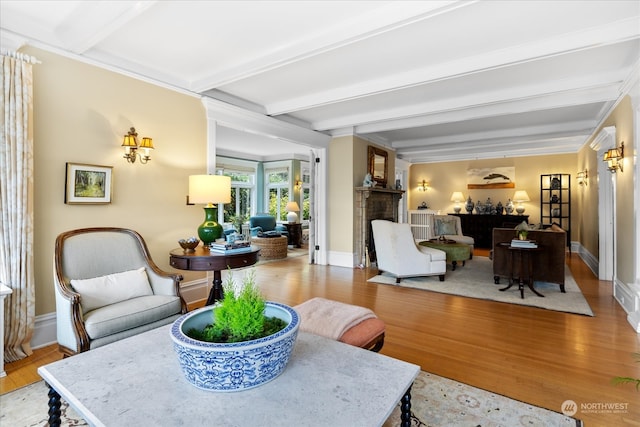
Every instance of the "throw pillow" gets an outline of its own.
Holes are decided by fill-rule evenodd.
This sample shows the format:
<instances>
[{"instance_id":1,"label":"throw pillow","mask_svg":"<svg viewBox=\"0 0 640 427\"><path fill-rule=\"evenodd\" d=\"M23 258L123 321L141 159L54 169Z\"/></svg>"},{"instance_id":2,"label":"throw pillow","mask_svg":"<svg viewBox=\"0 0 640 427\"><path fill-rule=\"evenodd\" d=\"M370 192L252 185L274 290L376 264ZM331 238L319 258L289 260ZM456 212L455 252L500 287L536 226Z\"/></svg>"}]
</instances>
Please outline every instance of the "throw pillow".
<instances>
[{"instance_id":1,"label":"throw pillow","mask_svg":"<svg viewBox=\"0 0 640 427\"><path fill-rule=\"evenodd\" d=\"M127 271L89 279L74 279L70 281L72 286L81 296L81 305L84 313L94 310L101 307L137 297L143 296L154 295L152 291L145 268L142 267L136 270Z\"/></svg>"},{"instance_id":2,"label":"throw pillow","mask_svg":"<svg viewBox=\"0 0 640 427\"><path fill-rule=\"evenodd\" d=\"M456 220L442 219L437 219L436 222L436 231L437 235L457 235L456 224Z\"/></svg>"}]
</instances>

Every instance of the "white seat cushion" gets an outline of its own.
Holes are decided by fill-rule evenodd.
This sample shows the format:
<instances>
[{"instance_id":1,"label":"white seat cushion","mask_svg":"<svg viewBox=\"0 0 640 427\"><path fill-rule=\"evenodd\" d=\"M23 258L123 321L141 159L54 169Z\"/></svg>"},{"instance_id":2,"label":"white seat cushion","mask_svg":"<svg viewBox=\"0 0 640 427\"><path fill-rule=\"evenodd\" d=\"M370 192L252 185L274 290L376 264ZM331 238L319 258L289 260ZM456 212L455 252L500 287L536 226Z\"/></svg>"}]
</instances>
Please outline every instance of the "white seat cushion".
<instances>
[{"instance_id":1,"label":"white seat cushion","mask_svg":"<svg viewBox=\"0 0 640 427\"><path fill-rule=\"evenodd\" d=\"M122 331L136 328L143 325L155 322L181 312L181 302L178 296L156 295L139 297L109 305L93 310L85 314L85 326L88 334L92 340L121 332Z\"/></svg>"}]
</instances>

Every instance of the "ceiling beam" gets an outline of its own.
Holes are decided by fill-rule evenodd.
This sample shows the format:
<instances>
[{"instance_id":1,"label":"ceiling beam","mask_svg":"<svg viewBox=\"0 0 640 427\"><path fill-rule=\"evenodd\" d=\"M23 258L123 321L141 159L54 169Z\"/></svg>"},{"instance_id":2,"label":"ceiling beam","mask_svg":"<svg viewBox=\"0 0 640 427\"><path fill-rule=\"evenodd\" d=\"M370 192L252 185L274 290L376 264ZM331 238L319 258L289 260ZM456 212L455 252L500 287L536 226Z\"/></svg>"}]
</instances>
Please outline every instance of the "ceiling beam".
<instances>
[{"instance_id":1,"label":"ceiling beam","mask_svg":"<svg viewBox=\"0 0 640 427\"><path fill-rule=\"evenodd\" d=\"M599 87L577 87L537 93L529 88L512 88L491 93L444 99L413 106L372 113L367 113L341 117L336 119L312 123L313 128L320 131L337 128L355 126L357 134L363 134L387 131L484 118L571 106L589 104L615 100L619 94L619 83L606 83Z\"/></svg>"},{"instance_id":2,"label":"ceiling beam","mask_svg":"<svg viewBox=\"0 0 640 427\"><path fill-rule=\"evenodd\" d=\"M156 3L156 1L133 1L129 2L123 1L116 2L110 1L90 1L88 2L78 2L78 6L74 9L72 13L55 28L54 32L66 48L73 53L82 54L113 33L119 30L134 18L140 15Z\"/></svg>"},{"instance_id":3,"label":"ceiling beam","mask_svg":"<svg viewBox=\"0 0 640 427\"><path fill-rule=\"evenodd\" d=\"M368 12L343 21L312 36L276 49L258 58L223 70L191 83L191 89L198 92L203 92L245 79L330 51L373 37L382 33L403 27L412 23L425 20L462 7L468 7L478 1L445 0L421 2L391 2Z\"/></svg>"},{"instance_id":4,"label":"ceiling beam","mask_svg":"<svg viewBox=\"0 0 640 427\"><path fill-rule=\"evenodd\" d=\"M640 37L640 29L637 24L637 17L632 17L624 20L556 37L539 40L526 44L467 57L437 65L432 65L419 69L345 86L279 102L272 103L265 106L269 115L276 115L314 108L411 87L464 76L544 59L559 55L623 42Z\"/></svg>"}]
</instances>

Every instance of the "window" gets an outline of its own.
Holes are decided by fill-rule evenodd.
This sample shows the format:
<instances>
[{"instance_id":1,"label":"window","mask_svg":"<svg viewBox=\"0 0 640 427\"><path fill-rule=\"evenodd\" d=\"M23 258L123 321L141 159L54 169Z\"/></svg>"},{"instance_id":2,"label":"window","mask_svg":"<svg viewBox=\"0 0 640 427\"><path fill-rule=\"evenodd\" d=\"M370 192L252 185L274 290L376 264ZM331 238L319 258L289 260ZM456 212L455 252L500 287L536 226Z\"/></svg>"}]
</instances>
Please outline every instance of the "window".
<instances>
[{"instance_id":1,"label":"window","mask_svg":"<svg viewBox=\"0 0 640 427\"><path fill-rule=\"evenodd\" d=\"M289 189L290 185L289 180L289 168L279 168L277 169L270 169L265 171L265 179L267 191L267 204L269 214L274 216L278 221L286 221L287 212L285 210L286 205L289 200Z\"/></svg>"},{"instance_id":2,"label":"window","mask_svg":"<svg viewBox=\"0 0 640 427\"><path fill-rule=\"evenodd\" d=\"M247 219L251 213L251 207L253 198L255 181L255 174L250 172L236 171L226 169L222 171L225 176L231 176L231 198L230 203L223 205L222 214L222 218L219 216L218 220L227 223L232 223L235 217L242 216Z\"/></svg>"},{"instance_id":3,"label":"window","mask_svg":"<svg viewBox=\"0 0 640 427\"><path fill-rule=\"evenodd\" d=\"M306 162L302 164L302 204L301 208L302 210L300 219L303 221L308 221L310 218L310 207L311 187L310 183L311 181L310 170Z\"/></svg>"}]
</instances>

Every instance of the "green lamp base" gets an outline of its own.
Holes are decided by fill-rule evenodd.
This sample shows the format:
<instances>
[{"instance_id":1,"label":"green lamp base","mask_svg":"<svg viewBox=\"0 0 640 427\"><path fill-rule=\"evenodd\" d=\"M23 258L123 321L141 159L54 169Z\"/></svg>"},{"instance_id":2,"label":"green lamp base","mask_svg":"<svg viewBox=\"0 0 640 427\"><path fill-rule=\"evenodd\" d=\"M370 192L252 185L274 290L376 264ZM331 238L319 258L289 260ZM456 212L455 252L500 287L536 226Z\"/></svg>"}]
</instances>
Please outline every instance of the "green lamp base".
<instances>
[{"instance_id":1,"label":"green lamp base","mask_svg":"<svg viewBox=\"0 0 640 427\"><path fill-rule=\"evenodd\" d=\"M205 213L205 220L198 228L198 235L204 246L208 246L218 238L222 237L223 232L223 228L220 224L215 221L215 217L214 213L216 208L214 207L204 207Z\"/></svg>"}]
</instances>

